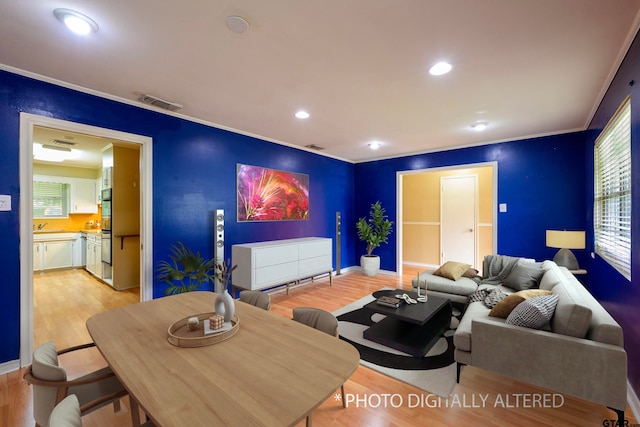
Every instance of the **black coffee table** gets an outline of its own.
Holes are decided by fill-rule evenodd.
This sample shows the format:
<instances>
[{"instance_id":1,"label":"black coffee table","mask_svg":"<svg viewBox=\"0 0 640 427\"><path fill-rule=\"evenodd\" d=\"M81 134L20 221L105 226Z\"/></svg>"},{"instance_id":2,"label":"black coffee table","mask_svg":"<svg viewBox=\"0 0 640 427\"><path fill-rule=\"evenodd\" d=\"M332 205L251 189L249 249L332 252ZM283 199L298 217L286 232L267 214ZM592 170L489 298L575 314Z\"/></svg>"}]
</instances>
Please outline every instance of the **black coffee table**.
<instances>
[{"instance_id":1,"label":"black coffee table","mask_svg":"<svg viewBox=\"0 0 640 427\"><path fill-rule=\"evenodd\" d=\"M449 327L452 313L451 301L443 297L429 296L427 302L414 304L408 304L404 302L397 308L388 307L379 305L374 300L363 307L387 316L387 317L364 331L363 336L366 339L406 353L414 357L422 358L431 348ZM390 290L388 291L378 291L373 294L376 298L384 295L391 296L406 294L414 299L418 298L416 293L403 290Z\"/></svg>"}]
</instances>

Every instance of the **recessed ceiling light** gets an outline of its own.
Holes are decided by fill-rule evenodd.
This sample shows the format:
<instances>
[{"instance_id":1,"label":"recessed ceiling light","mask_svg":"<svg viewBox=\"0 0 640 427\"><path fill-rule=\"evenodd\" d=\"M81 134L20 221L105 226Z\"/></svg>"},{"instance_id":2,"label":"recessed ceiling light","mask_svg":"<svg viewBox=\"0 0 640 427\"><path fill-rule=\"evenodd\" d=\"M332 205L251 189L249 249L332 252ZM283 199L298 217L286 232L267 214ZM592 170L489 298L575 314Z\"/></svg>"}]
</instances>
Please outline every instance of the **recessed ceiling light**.
<instances>
[{"instance_id":1,"label":"recessed ceiling light","mask_svg":"<svg viewBox=\"0 0 640 427\"><path fill-rule=\"evenodd\" d=\"M435 76L442 75L447 73L452 70L452 65L446 62L439 62L431 67L429 70L429 73Z\"/></svg>"},{"instance_id":2,"label":"recessed ceiling light","mask_svg":"<svg viewBox=\"0 0 640 427\"><path fill-rule=\"evenodd\" d=\"M472 124L471 125L472 128L476 131L482 131L488 127L489 123L485 121L479 121Z\"/></svg>"},{"instance_id":3,"label":"recessed ceiling light","mask_svg":"<svg viewBox=\"0 0 640 427\"><path fill-rule=\"evenodd\" d=\"M92 32L97 32L99 28L96 22L87 16L76 11L70 9L58 8L53 11L54 15L70 29L70 30L79 35L87 35Z\"/></svg>"},{"instance_id":4,"label":"recessed ceiling light","mask_svg":"<svg viewBox=\"0 0 640 427\"><path fill-rule=\"evenodd\" d=\"M237 33L243 33L249 29L249 23L245 19L239 16L233 15L226 18L226 24L229 29Z\"/></svg>"},{"instance_id":5,"label":"recessed ceiling light","mask_svg":"<svg viewBox=\"0 0 640 427\"><path fill-rule=\"evenodd\" d=\"M369 148L373 150L377 150L382 144L378 141L373 141L368 144Z\"/></svg>"},{"instance_id":6,"label":"recessed ceiling light","mask_svg":"<svg viewBox=\"0 0 640 427\"><path fill-rule=\"evenodd\" d=\"M302 110L295 112L295 117L299 119L306 119L310 117L310 114L307 112L303 110Z\"/></svg>"}]
</instances>

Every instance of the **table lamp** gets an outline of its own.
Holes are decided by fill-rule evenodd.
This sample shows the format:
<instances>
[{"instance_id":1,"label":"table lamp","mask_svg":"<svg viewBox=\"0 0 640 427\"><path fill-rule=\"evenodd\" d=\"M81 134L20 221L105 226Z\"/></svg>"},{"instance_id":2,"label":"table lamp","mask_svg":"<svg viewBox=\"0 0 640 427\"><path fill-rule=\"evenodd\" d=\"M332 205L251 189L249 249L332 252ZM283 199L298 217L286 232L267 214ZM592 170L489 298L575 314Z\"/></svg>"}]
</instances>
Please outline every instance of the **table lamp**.
<instances>
[{"instance_id":1,"label":"table lamp","mask_svg":"<svg viewBox=\"0 0 640 427\"><path fill-rule=\"evenodd\" d=\"M585 231L546 230L546 247L559 248L559 250L554 257L553 261L560 266L563 266L570 270L578 270L579 266L578 261L570 249L585 249Z\"/></svg>"}]
</instances>

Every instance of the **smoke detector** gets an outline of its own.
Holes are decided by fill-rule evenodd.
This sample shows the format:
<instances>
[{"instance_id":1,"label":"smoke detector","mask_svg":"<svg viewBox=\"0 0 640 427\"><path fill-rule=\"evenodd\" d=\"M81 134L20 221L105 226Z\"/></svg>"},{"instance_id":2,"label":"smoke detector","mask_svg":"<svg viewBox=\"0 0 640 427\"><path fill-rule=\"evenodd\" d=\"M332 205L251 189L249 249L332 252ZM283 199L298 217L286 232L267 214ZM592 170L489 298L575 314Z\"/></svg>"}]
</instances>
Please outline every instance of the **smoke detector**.
<instances>
[{"instance_id":1,"label":"smoke detector","mask_svg":"<svg viewBox=\"0 0 640 427\"><path fill-rule=\"evenodd\" d=\"M146 104L150 105L171 111L176 111L184 107L180 104L168 101L152 95L146 94L141 94L138 100Z\"/></svg>"},{"instance_id":2,"label":"smoke detector","mask_svg":"<svg viewBox=\"0 0 640 427\"><path fill-rule=\"evenodd\" d=\"M226 18L226 26L232 31L238 33L243 33L249 29L249 23L243 17L235 15L231 15Z\"/></svg>"}]
</instances>

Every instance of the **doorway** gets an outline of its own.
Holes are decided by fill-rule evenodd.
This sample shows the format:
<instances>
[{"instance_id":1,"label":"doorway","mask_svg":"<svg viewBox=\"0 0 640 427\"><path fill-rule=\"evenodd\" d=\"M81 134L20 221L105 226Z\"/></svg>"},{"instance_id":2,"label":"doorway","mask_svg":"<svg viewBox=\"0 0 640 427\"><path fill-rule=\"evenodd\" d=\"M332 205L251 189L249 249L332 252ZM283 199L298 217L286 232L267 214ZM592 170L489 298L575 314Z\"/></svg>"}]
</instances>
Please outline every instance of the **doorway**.
<instances>
[{"instance_id":1,"label":"doorway","mask_svg":"<svg viewBox=\"0 0 640 427\"><path fill-rule=\"evenodd\" d=\"M474 228L477 241L477 252L475 261L468 264L481 265L484 255L497 252L497 162L482 163L397 172L396 177L397 198L396 211L396 269L398 275L402 275L404 265L418 268L422 270L438 268L441 264L441 240L445 239L441 232L441 177L446 176L460 176L477 175L478 211L477 222Z\"/></svg>"},{"instance_id":2,"label":"doorway","mask_svg":"<svg viewBox=\"0 0 640 427\"><path fill-rule=\"evenodd\" d=\"M132 144L140 150L140 278L140 301L152 299L153 274L152 269L152 188L151 184L152 172L152 139L148 137L56 119L21 113L20 120L20 235L21 242L20 251L21 300L20 305L21 318L20 335L20 362L23 367L31 362L34 340L34 313L33 236L33 142L34 128L42 127L122 141L126 144Z\"/></svg>"}]
</instances>

